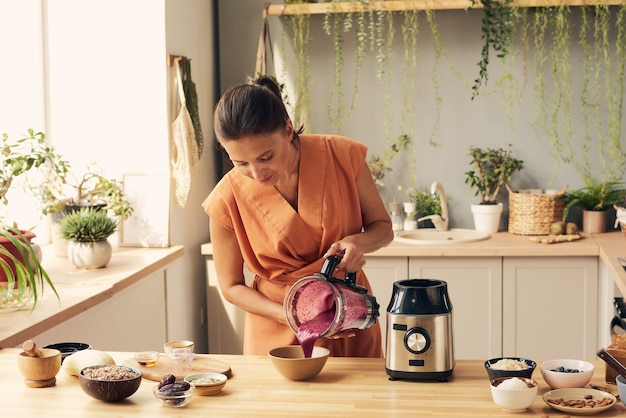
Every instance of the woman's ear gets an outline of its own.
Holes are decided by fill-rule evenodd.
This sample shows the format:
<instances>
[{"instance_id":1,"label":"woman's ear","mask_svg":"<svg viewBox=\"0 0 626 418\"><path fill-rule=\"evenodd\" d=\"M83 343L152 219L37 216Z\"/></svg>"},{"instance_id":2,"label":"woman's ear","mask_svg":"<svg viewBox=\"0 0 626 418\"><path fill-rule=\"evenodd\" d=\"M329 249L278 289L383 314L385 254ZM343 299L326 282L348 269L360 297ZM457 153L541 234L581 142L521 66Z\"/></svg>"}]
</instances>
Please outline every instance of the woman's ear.
<instances>
[{"instance_id":1,"label":"woman's ear","mask_svg":"<svg viewBox=\"0 0 626 418\"><path fill-rule=\"evenodd\" d=\"M291 139L289 140L292 141L293 140L295 136L294 133L295 133L292 121L290 120L292 119L287 119L286 123L285 124L285 132L287 137Z\"/></svg>"}]
</instances>

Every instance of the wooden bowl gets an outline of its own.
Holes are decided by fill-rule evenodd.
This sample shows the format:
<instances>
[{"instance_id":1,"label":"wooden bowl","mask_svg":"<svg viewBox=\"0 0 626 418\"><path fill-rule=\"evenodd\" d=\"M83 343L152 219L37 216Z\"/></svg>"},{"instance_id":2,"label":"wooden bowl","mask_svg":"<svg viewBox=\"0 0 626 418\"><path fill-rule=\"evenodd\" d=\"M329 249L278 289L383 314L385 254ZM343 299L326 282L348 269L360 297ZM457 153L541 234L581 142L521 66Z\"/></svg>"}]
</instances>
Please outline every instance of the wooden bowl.
<instances>
[{"instance_id":1,"label":"wooden bowl","mask_svg":"<svg viewBox=\"0 0 626 418\"><path fill-rule=\"evenodd\" d=\"M56 375L59 371L61 366L61 352L56 349L47 349L45 348L40 350L44 356L38 357L30 357L23 352L18 355L18 368L25 379L24 381L27 386L38 388L54 386L56 383Z\"/></svg>"},{"instance_id":2,"label":"wooden bowl","mask_svg":"<svg viewBox=\"0 0 626 418\"><path fill-rule=\"evenodd\" d=\"M93 398L107 402L116 402L127 398L135 393L138 389L140 385L142 377L141 372L133 368L121 365L96 365L83 368L80 372L79 377L79 383L84 392ZM104 368L117 369L132 376L126 378L113 380L104 378L99 378L89 377L90 373Z\"/></svg>"}]
</instances>

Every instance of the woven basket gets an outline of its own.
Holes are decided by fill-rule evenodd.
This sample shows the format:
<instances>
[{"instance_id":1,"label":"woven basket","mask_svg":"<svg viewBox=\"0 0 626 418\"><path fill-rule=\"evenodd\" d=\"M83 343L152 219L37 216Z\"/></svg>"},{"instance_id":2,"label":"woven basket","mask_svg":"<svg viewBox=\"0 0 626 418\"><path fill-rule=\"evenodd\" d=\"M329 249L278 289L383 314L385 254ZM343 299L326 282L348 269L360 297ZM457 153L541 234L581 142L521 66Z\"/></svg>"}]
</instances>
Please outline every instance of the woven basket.
<instances>
[{"instance_id":1,"label":"woven basket","mask_svg":"<svg viewBox=\"0 0 626 418\"><path fill-rule=\"evenodd\" d=\"M564 196L565 190L559 191L530 190L514 191L509 188L509 219L508 232L520 235L548 235L550 232L550 227L552 223L563 220L563 214L565 205Z\"/></svg>"}]
</instances>

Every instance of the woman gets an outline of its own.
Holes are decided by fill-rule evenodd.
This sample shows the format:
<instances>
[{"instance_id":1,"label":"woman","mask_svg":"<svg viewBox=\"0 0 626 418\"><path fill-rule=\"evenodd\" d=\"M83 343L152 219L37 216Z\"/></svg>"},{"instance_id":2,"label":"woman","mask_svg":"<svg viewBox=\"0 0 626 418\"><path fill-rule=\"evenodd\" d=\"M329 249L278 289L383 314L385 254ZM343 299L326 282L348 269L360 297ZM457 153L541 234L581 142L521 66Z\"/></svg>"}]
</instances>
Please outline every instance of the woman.
<instances>
[{"instance_id":1,"label":"woman","mask_svg":"<svg viewBox=\"0 0 626 418\"><path fill-rule=\"evenodd\" d=\"M321 270L325 258L333 254L342 257L336 269L357 272L357 284L372 290L362 269L365 264L364 254L388 245L393 239L391 221L365 163L367 147L352 140L339 136L301 135L302 129L295 130L282 100L279 87L272 78L264 77L232 88L225 92L216 107L214 117L214 129L220 145L224 148L234 166L217 185L202 205L210 219L210 232L216 271L221 290L225 299L246 311L244 338L244 354L266 355L270 348L297 343L297 339L287 322L283 307L284 298L291 286L298 280ZM321 339L315 344L329 347L333 356L382 357L380 329L378 323L368 329L358 331L354 336L336 339ZM244 263L255 275L252 285L246 286L243 269Z\"/></svg>"}]
</instances>

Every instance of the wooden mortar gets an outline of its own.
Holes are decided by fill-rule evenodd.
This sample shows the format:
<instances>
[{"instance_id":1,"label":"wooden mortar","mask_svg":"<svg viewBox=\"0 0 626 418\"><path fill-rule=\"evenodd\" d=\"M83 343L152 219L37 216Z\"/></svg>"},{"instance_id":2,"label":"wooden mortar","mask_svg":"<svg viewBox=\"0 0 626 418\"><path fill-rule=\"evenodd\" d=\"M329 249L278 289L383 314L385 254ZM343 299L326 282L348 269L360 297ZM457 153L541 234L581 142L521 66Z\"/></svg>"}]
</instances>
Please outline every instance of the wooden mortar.
<instances>
[{"instance_id":1,"label":"wooden mortar","mask_svg":"<svg viewBox=\"0 0 626 418\"><path fill-rule=\"evenodd\" d=\"M47 349L38 349L40 356L32 356L27 352L21 352L18 356L18 367L21 373L25 378L24 382L28 387L40 388L54 386L56 383L56 375L59 371L61 366L61 351L54 349Z\"/></svg>"}]
</instances>

